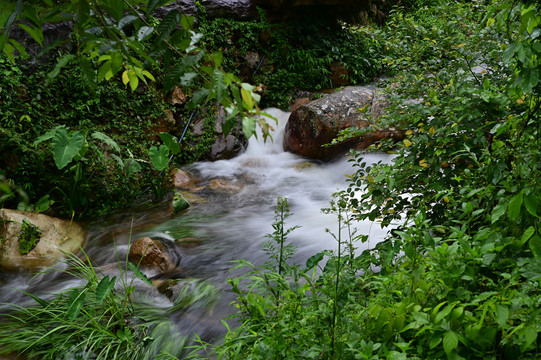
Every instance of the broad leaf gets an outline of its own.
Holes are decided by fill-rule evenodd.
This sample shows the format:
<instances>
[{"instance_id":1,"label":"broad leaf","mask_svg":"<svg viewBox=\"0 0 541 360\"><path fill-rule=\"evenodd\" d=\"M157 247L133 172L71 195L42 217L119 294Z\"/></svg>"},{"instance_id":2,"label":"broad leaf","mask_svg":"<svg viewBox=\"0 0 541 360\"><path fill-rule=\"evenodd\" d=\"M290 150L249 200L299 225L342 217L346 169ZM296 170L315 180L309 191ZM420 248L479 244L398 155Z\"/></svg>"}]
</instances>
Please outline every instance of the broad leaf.
<instances>
[{"instance_id":1,"label":"broad leaf","mask_svg":"<svg viewBox=\"0 0 541 360\"><path fill-rule=\"evenodd\" d=\"M512 197L508 205L508 213L509 219L513 221L517 219L520 214L520 212L523 200L523 193L522 191L516 195Z\"/></svg>"},{"instance_id":2,"label":"broad leaf","mask_svg":"<svg viewBox=\"0 0 541 360\"><path fill-rule=\"evenodd\" d=\"M42 142L53 138L58 128L63 128L63 126L59 126L50 130L36 139L33 144L35 146Z\"/></svg>"},{"instance_id":3,"label":"broad leaf","mask_svg":"<svg viewBox=\"0 0 541 360\"><path fill-rule=\"evenodd\" d=\"M120 153L122 151L121 150L118 144L106 134L99 132L93 132L92 137L101 141L105 143L111 147L115 151Z\"/></svg>"},{"instance_id":4,"label":"broad leaf","mask_svg":"<svg viewBox=\"0 0 541 360\"><path fill-rule=\"evenodd\" d=\"M67 130L63 127L56 128L52 143L53 158L58 169L63 169L79 152L82 148L84 143L84 136L78 131L73 132L71 135L68 135Z\"/></svg>"},{"instance_id":5,"label":"broad leaf","mask_svg":"<svg viewBox=\"0 0 541 360\"><path fill-rule=\"evenodd\" d=\"M220 104L222 100L224 95L227 88L227 85L225 81L225 77L224 72L219 69L214 69L213 73L212 82L212 90L214 91L216 98L216 102Z\"/></svg>"},{"instance_id":6,"label":"broad leaf","mask_svg":"<svg viewBox=\"0 0 541 360\"><path fill-rule=\"evenodd\" d=\"M319 264L319 263L324 257L327 253L328 252L324 251L310 257L306 262L306 269L304 270L309 270Z\"/></svg>"},{"instance_id":7,"label":"broad leaf","mask_svg":"<svg viewBox=\"0 0 541 360\"><path fill-rule=\"evenodd\" d=\"M81 291L78 289L73 289L70 297L68 301L68 308L66 312L67 318L71 321L75 320L79 314L83 306L86 295L86 288Z\"/></svg>"},{"instance_id":8,"label":"broad leaf","mask_svg":"<svg viewBox=\"0 0 541 360\"><path fill-rule=\"evenodd\" d=\"M149 150L149 156L152 164L156 170L161 171L165 169L168 165L169 159L169 148L165 145L162 144L159 148L152 146Z\"/></svg>"},{"instance_id":9,"label":"broad leaf","mask_svg":"<svg viewBox=\"0 0 541 360\"><path fill-rule=\"evenodd\" d=\"M174 155L178 154L181 150L180 146L175 137L168 133L160 133L160 135L159 135L161 139L171 152Z\"/></svg>"},{"instance_id":10,"label":"broad leaf","mask_svg":"<svg viewBox=\"0 0 541 360\"><path fill-rule=\"evenodd\" d=\"M448 331L444 336L443 340L443 344L444 350L448 356L458 347L458 338L455 332L451 331Z\"/></svg>"},{"instance_id":11,"label":"broad leaf","mask_svg":"<svg viewBox=\"0 0 541 360\"><path fill-rule=\"evenodd\" d=\"M242 130L247 139L248 138L249 138L253 135L255 135L256 122L254 118L252 117L245 116L242 120Z\"/></svg>"},{"instance_id":12,"label":"broad leaf","mask_svg":"<svg viewBox=\"0 0 541 360\"><path fill-rule=\"evenodd\" d=\"M98 303L102 303L105 298L109 295L114 288L115 286L116 277L113 277L111 280L108 275L101 280L96 289L96 300Z\"/></svg>"},{"instance_id":13,"label":"broad leaf","mask_svg":"<svg viewBox=\"0 0 541 360\"><path fill-rule=\"evenodd\" d=\"M524 197L524 204L527 211L532 215L540 218L540 214L538 212L539 205L540 203L538 197L534 194L529 194Z\"/></svg>"}]
</instances>

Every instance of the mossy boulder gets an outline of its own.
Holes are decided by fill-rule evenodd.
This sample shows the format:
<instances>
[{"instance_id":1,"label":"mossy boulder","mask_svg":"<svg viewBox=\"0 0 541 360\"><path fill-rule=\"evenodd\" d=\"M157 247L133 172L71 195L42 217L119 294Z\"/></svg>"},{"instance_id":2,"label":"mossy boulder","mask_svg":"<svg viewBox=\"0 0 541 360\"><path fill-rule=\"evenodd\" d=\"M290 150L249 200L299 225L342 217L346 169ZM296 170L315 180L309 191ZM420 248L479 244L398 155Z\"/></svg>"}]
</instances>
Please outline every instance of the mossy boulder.
<instances>
[{"instance_id":1,"label":"mossy boulder","mask_svg":"<svg viewBox=\"0 0 541 360\"><path fill-rule=\"evenodd\" d=\"M28 269L36 269L52 265L64 257L66 253L75 253L80 249L84 242L86 234L84 229L78 224L72 221L59 219L42 214L6 209L0 209L0 267L10 270L23 268Z\"/></svg>"}]
</instances>

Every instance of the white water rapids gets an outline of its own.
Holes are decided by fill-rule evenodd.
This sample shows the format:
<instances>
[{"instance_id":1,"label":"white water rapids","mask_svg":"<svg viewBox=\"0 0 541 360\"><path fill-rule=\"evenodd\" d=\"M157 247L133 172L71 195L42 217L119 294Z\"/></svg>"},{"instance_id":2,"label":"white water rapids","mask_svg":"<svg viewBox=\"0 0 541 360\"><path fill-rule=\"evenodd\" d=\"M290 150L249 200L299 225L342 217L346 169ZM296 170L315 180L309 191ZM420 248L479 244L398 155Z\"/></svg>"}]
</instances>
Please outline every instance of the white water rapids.
<instances>
[{"instance_id":1,"label":"white water rapids","mask_svg":"<svg viewBox=\"0 0 541 360\"><path fill-rule=\"evenodd\" d=\"M198 162L183 169L201 179L201 187L207 186L211 180L217 179L239 185L239 192L230 193L205 192L206 202L196 203L183 214L172 216L164 207L142 213L123 214L109 220L89 224L90 230L85 250L95 265L107 269L112 269L116 261L116 252L123 258L130 242L144 236L150 236L169 243L169 247L180 257L180 267L185 272L180 276L207 280L222 290L222 298L211 312L192 313L188 311L175 317L174 321L188 334L207 332L208 338L225 331L219 320L231 311L228 304L234 298L225 280L241 271L231 271L231 261L243 258L257 264L261 264L268 260L261 248L262 242L266 241L265 235L273 232L272 226L277 196L288 198L292 215L287 219L286 227L301 226L289 235L288 240L297 246L298 252L293 260L301 264L310 256L324 249L336 249L336 242L326 229L334 233L338 232L337 215L323 213L320 209L329 207L332 194L347 187L346 175L354 171L346 158L327 164L311 162L290 153L284 152L282 148L284 127L289 114L276 109L265 110L278 119L278 125L272 124L275 129L272 133L273 141L264 142L261 136L251 139L246 152L233 159L213 162ZM15 289L21 289L41 296L73 285L74 281L65 275L50 273L37 276L25 273L0 273L0 303L7 302L22 304L28 301L28 297ZM365 244L358 243L359 251L382 240L386 232L376 223L363 222L354 224L358 234L369 234L369 242ZM166 306L169 300L157 291L145 289L158 306ZM368 163L390 160L391 154L367 154L364 159ZM196 246L187 247L175 243L176 238L193 238Z\"/></svg>"}]
</instances>

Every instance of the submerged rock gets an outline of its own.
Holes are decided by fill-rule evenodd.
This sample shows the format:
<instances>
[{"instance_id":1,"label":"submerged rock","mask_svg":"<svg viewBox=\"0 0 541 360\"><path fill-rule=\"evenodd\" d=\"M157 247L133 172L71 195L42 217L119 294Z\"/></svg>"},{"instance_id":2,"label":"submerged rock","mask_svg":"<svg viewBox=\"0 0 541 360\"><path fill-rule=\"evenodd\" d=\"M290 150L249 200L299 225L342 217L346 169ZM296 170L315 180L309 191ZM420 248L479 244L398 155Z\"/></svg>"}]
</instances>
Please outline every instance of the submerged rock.
<instances>
[{"instance_id":1,"label":"submerged rock","mask_svg":"<svg viewBox=\"0 0 541 360\"><path fill-rule=\"evenodd\" d=\"M75 253L80 249L84 242L85 238L85 232L82 227L72 221L64 220L37 213L19 211L7 209L0 209L0 267L8 269L17 269L21 268L34 269L51 265L64 257L66 253ZM24 246L21 246L19 239L21 233L23 220L25 220L41 231L41 235L34 247L30 246L27 249L28 253L22 255L21 250Z\"/></svg>"}]
</instances>

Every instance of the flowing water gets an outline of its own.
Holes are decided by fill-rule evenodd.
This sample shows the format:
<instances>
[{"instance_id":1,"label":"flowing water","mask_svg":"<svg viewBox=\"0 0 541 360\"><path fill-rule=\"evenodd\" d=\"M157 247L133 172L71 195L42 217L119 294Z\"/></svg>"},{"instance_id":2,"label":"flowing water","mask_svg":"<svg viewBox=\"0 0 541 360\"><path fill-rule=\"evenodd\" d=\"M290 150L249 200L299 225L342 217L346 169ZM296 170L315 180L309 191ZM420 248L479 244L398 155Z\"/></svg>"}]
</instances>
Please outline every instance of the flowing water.
<instances>
[{"instance_id":1,"label":"flowing water","mask_svg":"<svg viewBox=\"0 0 541 360\"><path fill-rule=\"evenodd\" d=\"M346 158L327 164L311 162L282 150L283 129L289 113L274 109L267 109L279 121L272 133L273 142L252 138L245 153L231 160L197 163L183 169L200 179L200 196L205 200L196 202L184 213L173 216L166 205L150 210L120 215L88 225L89 233L85 250L95 265L107 272L115 273L116 257L124 258L130 242L146 235L164 242L179 263L178 279L195 278L211 282L220 292L220 299L212 308L188 310L174 316L175 323L189 335L195 332L210 340L226 330L219 321L232 311L228 305L234 298L225 279L240 274L241 270L231 270L234 260L245 259L259 265L268 260L260 245L266 240L265 235L271 233L277 196L288 198L292 214L285 227L300 226L287 237L299 248L294 261L303 264L306 259L320 250L336 248L336 241L326 230L337 233L337 215L324 213L320 210L329 206L333 193L347 187L346 175L354 170ZM48 273L34 277L28 273L0 274L0 302L25 303L30 299L16 289L43 296L74 285L76 281L62 274ZM371 240L366 244L358 244L359 248L372 246L386 234L377 223L355 223L359 234L368 234ZM156 306L167 306L170 300L156 289L141 287ZM369 154L365 156L365 162L389 161L390 154ZM222 184L221 189L212 189L212 184Z\"/></svg>"}]
</instances>

